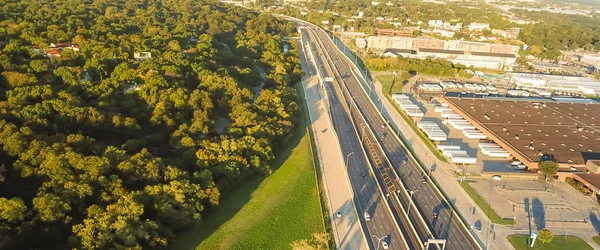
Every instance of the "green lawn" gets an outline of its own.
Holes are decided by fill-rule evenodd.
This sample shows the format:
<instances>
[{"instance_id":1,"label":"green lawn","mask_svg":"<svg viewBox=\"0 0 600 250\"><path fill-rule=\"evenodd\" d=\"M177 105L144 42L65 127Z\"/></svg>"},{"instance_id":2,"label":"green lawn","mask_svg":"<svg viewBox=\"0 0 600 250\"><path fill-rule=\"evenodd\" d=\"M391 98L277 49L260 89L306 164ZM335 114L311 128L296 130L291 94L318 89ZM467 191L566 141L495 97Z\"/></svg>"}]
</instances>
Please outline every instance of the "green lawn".
<instances>
[{"instance_id":1,"label":"green lawn","mask_svg":"<svg viewBox=\"0 0 600 250\"><path fill-rule=\"evenodd\" d=\"M537 240L536 241L534 247L530 249L531 240L528 235L518 234L520 235L509 235L507 238L516 250L526 249L555 250L580 250L593 249L589 244L580 238L573 236L567 236L566 238L562 235L555 235L551 243L545 244Z\"/></svg>"},{"instance_id":2,"label":"green lawn","mask_svg":"<svg viewBox=\"0 0 600 250\"><path fill-rule=\"evenodd\" d=\"M396 81L394 83L394 76L392 75L382 75L376 76L376 78L382 85L382 89L385 94L400 93L404 92L403 91L402 89L405 82L407 82L411 75L407 72L403 72L396 77Z\"/></svg>"},{"instance_id":3,"label":"green lawn","mask_svg":"<svg viewBox=\"0 0 600 250\"><path fill-rule=\"evenodd\" d=\"M596 236L595 236L591 238L593 239L592 240L598 245L600 245L600 237Z\"/></svg>"},{"instance_id":4,"label":"green lawn","mask_svg":"<svg viewBox=\"0 0 600 250\"><path fill-rule=\"evenodd\" d=\"M191 229L181 234L173 248L182 250L197 249L291 249L290 243L298 240L310 238L312 233L325 231L320 200L311 148L310 137L306 130L307 122L306 109L301 105L300 124L290 145L281 151L272 163L273 174L265 178L256 178L246 182L221 200L220 205L209 209L202 219L195 222Z\"/></svg>"},{"instance_id":5,"label":"green lawn","mask_svg":"<svg viewBox=\"0 0 600 250\"><path fill-rule=\"evenodd\" d=\"M515 221L512 219L503 219L493 210L495 209L490 209L490 207L486 200L470 185L470 181L459 181L461 186L469 195L474 201L483 211L493 223L503 225L514 225Z\"/></svg>"}]
</instances>

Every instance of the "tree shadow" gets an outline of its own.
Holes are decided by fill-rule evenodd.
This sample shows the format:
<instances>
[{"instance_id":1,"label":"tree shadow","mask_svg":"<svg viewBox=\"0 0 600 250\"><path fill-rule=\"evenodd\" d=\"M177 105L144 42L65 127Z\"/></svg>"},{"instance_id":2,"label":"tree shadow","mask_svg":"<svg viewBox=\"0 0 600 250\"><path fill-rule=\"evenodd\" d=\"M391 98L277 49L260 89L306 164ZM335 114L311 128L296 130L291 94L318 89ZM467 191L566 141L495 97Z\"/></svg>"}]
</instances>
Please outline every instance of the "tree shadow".
<instances>
[{"instance_id":1,"label":"tree shadow","mask_svg":"<svg viewBox=\"0 0 600 250\"><path fill-rule=\"evenodd\" d=\"M596 233L600 233L600 221L597 216L594 212L590 211L589 215L589 219L593 226L596 231Z\"/></svg>"},{"instance_id":2,"label":"tree shadow","mask_svg":"<svg viewBox=\"0 0 600 250\"><path fill-rule=\"evenodd\" d=\"M545 209L543 204L539 198L535 197L532 201L532 211L534 222L538 231L544 229L546 225L545 216Z\"/></svg>"}]
</instances>

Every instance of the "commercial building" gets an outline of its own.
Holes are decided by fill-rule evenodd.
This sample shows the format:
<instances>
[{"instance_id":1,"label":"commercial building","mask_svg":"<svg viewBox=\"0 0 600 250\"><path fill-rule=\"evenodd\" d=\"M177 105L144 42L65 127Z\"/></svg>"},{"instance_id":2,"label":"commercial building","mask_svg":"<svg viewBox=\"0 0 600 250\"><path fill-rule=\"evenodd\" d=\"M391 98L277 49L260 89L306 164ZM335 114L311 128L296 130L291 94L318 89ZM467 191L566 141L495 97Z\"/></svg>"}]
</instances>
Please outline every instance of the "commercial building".
<instances>
[{"instance_id":1,"label":"commercial building","mask_svg":"<svg viewBox=\"0 0 600 250\"><path fill-rule=\"evenodd\" d=\"M520 87L542 89L552 91L557 91L569 93L574 93L590 95L596 95L600 94L600 82L595 79L586 77L572 76L551 75L545 74L519 73L509 73L510 81Z\"/></svg>"},{"instance_id":2,"label":"commercial building","mask_svg":"<svg viewBox=\"0 0 600 250\"><path fill-rule=\"evenodd\" d=\"M509 54L518 55L520 48L519 46L500 44L493 44L481 42L475 42L455 40L446 41L435 39L417 38L393 36L385 36L381 35L379 36L371 36L367 38L368 46L370 50L377 52L381 52L387 49L412 49L410 50L425 49L454 50L468 52L481 52L486 53Z\"/></svg>"},{"instance_id":3,"label":"commercial building","mask_svg":"<svg viewBox=\"0 0 600 250\"><path fill-rule=\"evenodd\" d=\"M596 54L585 54L581 56L580 62L589 66L593 67L597 70L600 70L600 55Z\"/></svg>"},{"instance_id":4,"label":"commercial building","mask_svg":"<svg viewBox=\"0 0 600 250\"><path fill-rule=\"evenodd\" d=\"M587 103L563 102L549 99L495 98L461 97L453 97L447 96L443 98L446 104L481 131L489 138L522 162L531 169L536 169L541 160L555 160L562 169L585 166L587 160L592 159L600 153L600 144L598 140L600 133L600 103L593 102Z\"/></svg>"},{"instance_id":5,"label":"commercial building","mask_svg":"<svg viewBox=\"0 0 600 250\"><path fill-rule=\"evenodd\" d=\"M509 29L502 30L496 29L492 29L492 33L509 39L517 39L519 34L520 34L521 29L519 28L511 28Z\"/></svg>"},{"instance_id":6,"label":"commercial building","mask_svg":"<svg viewBox=\"0 0 600 250\"><path fill-rule=\"evenodd\" d=\"M417 29L399 29L401 30L393 29L376 29L376 35L381 36L393 36L408 37L412 37L413 32Z\"/></svg>"},{"instance_id":7,"label":"commercial building","mask_svg":"<svg viewBox=\"0 0 600 250\"><path fill-rule=\"evenodd\" d=\"M400 55L392 50L398 50L403 52L402 56L420 59L424 59L428 57L444 59L470 67L500 70L505 69L510 70L509 66L515 63L520 48L516 46L501 44L494 44L454 40L448 41L433 39L381 36L371 36L367 38L367 45L370 50L377 53L388 53L385 55L393 57Z\"/></svg>"},{"instance_id":8,"label":"commercial building","mask_svg":"<svg viewBox=\"0 0 600 250\"><path fill-rule=\"evenodd\" d=\"M488 23L483 23L471 22L468 27L469 31L483 31L484 29L488 29L490 28L490 24Z\"/></svg>"}]
</instances>

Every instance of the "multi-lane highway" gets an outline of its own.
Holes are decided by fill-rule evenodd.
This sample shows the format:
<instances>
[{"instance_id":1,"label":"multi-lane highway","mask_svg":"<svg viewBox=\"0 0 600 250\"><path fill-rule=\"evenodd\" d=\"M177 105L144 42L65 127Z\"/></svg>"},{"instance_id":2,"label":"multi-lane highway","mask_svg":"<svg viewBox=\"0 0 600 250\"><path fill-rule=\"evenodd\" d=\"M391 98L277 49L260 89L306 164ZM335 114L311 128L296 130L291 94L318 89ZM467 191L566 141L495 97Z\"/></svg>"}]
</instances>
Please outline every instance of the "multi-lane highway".
<instances>
[{"instance_id":1,"label":"multi-lane highway","mask_svg":"<svg viewBox=\"0 0 600 250\"><path fill-rule=\"evenodd\" d=\"M446 249L479 249L480 247L455 212L428 178L426 174L414 159L408 155L400 140L394 134L376 108L360 85L356 70L348 59L338 50L324 31L313 27L316 37L316 42L322 46L324 54L322 61L330 60L335 69L331 70L339 81L335 81L334 87L339 89L348 88L348 98L353 99L347 103L355 103L360 111L378 143L379 150L382 150L387 158L381 161L390 163L394 174L399 177L401 184L400 192L397 197L403 205L406 210L410 204L408 192L413 191L412 199L415 206L409 215L410 220L417 230L420 243L427 241L430 232L435 239L446 239ZM339 116L337 123L342 123L340 127L352 126L352 130L361 133L360 128L354 128L348 120L339 99L332 100L331 111L334 117ZM356 140L358 138L345 138L343 129L337 130L343 148L350 139ZM348 171L351 178L362 170L354 171L350 166ZM352 132L347 136L354 136ZM339 105L339 110L334 109ZM330 95L334 96L332 90Z\"/></svg>"},{"instance_id":2,"label":"multi-lane highway","mask_svg":"<svg viewBox=\"0 0 600 250\"><path fill-rule=\"evenodd\" d=\"M395 223L395 219L390 215L389 208L379 189L371 171L364 152L360 145L358 136L358 132L354 127L351 122L343 102L338 96L339 90L338 85L331 83L326 83L321 85L326 93L329 110L335 131L340 142L341 151L345 157L347 171L354 194L354 202L358 212L365 236L369 241L371 248L375 249L382 247L382 241L386 242L390 249L409 249L403 237L399 231L399 227ZM308 42L308 51L312 53L319 73L325 78L332 76L332 68L335 66L330 64L328 60L324 59L324 52L321 44L315 43L316 37L312 31L308 29L301 29L302 42ZM366 221L364 217L364 212L367 212L371 217L370 221ZM322 131L323 134L328 131Z\"/></svg>"}]
</instances>

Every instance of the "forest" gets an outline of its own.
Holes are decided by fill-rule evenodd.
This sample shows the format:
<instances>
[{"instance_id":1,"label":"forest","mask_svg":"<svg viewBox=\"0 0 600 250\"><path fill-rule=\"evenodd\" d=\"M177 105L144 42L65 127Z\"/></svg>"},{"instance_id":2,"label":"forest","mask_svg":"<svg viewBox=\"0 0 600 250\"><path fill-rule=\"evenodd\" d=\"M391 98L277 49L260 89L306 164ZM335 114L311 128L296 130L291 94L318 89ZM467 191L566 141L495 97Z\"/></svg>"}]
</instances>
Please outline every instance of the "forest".
<instances>
[{"instance_id":1,"label":"forest","mask_svg":"<svg viewBox=\"0 0 600 250\"><path fill-rule=\"evenodd\" d=\"M600 50L600 17L588 17L577 15L556 14L545 12L537 12L513 9L511 12L531 18L537 21L537 23L524 26L520 35L520 40L532 47L526 52L543 58L556 59L561 55L561 50L573 50L581 47L587 51Z\"/></svg>"},{"instance_id":2,"label":"forest","mask_svg":"<svg viewBox=\"0 0 600 250\"><path fill-rule=\"evenodd\" d=\"M221 196L253 176L271 174L269 162L290 138L296 122L299 108L293 86L303 75L295 45L284 38L295 33L293 24L237 7L229 7L212 0L55 0L0 0L0 249L164 249L171 245L175 235L189 226L193 218L201 218L206 207L217 205Z\"/></svg>"}]
</instances>

